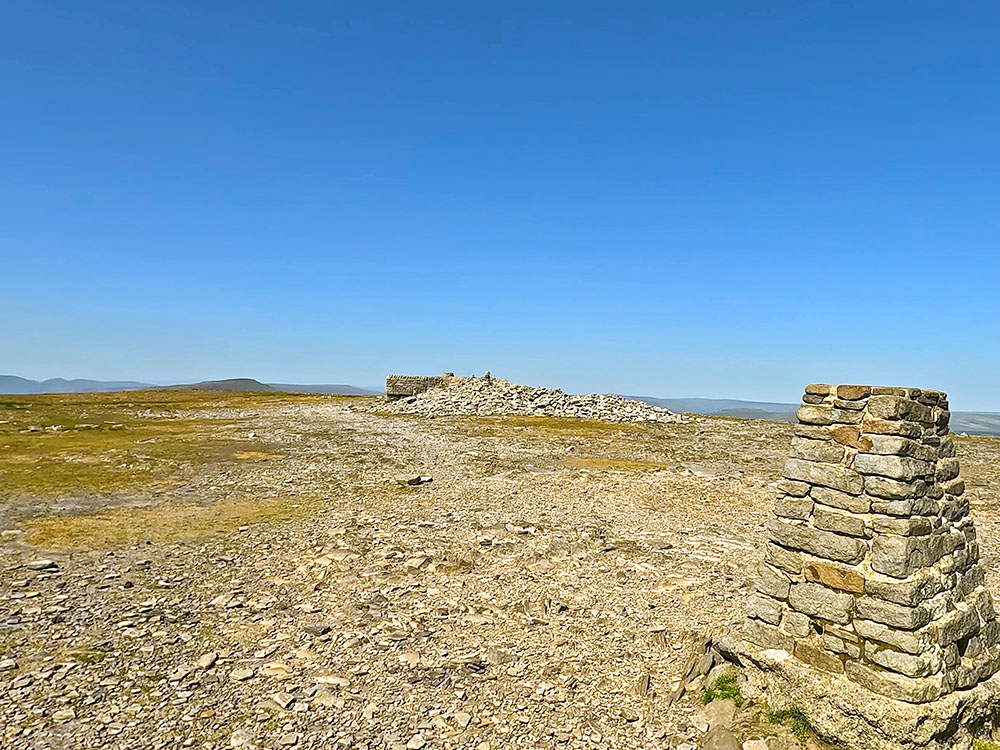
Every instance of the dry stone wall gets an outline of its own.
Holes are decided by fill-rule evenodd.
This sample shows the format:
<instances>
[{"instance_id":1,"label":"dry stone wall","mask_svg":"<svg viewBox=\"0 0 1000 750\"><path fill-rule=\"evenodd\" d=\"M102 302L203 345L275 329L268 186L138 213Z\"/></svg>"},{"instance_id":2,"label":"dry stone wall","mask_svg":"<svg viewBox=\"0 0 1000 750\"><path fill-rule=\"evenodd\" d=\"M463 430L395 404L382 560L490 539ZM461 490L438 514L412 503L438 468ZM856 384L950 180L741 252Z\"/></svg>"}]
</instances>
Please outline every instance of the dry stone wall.
<instances>
[{"instance_id":1,"label":"dry stone wall","mask_svg":"<svg viewBox=\"0 0 1000 750\"><path fill-rule=\"evenodd\" d=\"M781 649L817 669L841 675L877 693L911 703L927 703L954 691L970 688L993 675L1000 665L1000 634L990 594L984 586L978 544L950 432L947 395L937 391L883 387L810 385L806 389L786 468L769 526L769 539L755 594L748 605L747 640L763 649Z\"/></svg>"},{"instance_id":2,"label":"dry stone wall","mask_svg":"<svg viewBox=\"0 0 1000 750\"><path fill-rule=\"evenodd\" d=\"M433 388L439 387L447 384L452 375L450 372L439 376L387 375L385 393L388 398L395 399L417 395Z\"/></svg>"}]
</instances>

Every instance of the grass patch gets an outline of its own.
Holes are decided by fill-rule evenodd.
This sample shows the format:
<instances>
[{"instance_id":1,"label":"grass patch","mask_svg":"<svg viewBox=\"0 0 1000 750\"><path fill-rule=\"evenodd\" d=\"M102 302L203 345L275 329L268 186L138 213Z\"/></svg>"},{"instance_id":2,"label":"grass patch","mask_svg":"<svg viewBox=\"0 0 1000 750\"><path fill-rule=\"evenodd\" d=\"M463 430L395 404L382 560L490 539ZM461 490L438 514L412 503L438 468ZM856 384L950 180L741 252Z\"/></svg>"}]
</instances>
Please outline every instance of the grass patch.
<instances>
[{"instance_id":1,"label":"grass patch","mask_svg":"<svg viewBox=\"0 0 1000 750\"><path fill-rule=\"evenodd\" d=\"M256 500L246 498L230 498L205 505L177 503L144 508L117 508L89 515L45 517L26 520L24 524L27 531L26 543L48 550L93 549L121 546L148 541L157 543L196 539L217 535L233 535L242 526L290 519L313 512L322 502L316 498L295 498L293 502L283 498Z\"/></svg>"},{"instance_id":2,"label":"grass patch","mask_svg":"<svg viewBox=\"0 0 1000 750\"><path fill-rule=\"evenodd\" d=\"M975 740L973 748L976 750L1000 750L1000 744L989 740Z\"/></svg>"},{"instance_id":3,"label":"grass patch","mask_svg":"<svg viewBox=\"0 0 1000 750\"><path fill-rule=\"evenodd\" d=\"M716 700L732 699L737 707L743 706L744 699L739 688L735 675L723 675L718 678L710 685L704 688L701 701L704 706Z\"/></svg>"},{"instance_id":4,"label":"grass patch","mask_svg":"<svg viewBox=\"0 0 1000 750\"><path fill-rule=\"evenodd\" d=\"M792 732L800 741L804 741L812 731L811 724L805 714L799 706L791 706L777 711L767 710L766 715L767 721L772 724L789 726Z\"/></svg>"},{"instance_id":5,"label":"grass patch","mask_svg":"<svg viewBox=\"0 0 1000 750\"><path fill-rule=\"evenodd\" d=\"M101 494L171 485L185 467L230 460L243 451L246 459L275 457L261 451L259 442L248 443L246 427L228 413L215 410L266 406L292 402L338 400L342 398L306 394L169 391L146 391L118 393L9 396L0 401L0 497L23 494L53 497L88 494Z\"/></svg>"}]
</instances>

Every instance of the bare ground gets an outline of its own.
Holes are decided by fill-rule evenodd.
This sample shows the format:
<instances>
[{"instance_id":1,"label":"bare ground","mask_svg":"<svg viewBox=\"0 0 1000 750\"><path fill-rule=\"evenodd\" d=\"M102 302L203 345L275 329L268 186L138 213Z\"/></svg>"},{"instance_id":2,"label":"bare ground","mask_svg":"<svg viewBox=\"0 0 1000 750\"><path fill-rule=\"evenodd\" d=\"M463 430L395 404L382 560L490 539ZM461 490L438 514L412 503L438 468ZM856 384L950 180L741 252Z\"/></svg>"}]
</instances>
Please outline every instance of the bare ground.
<instances>
[{"instance_id":1,"label":"bare ground","mask_svg":"<svg viewBox=\"0 0 1000 750\"><path fill-rule=\"evenodd\" d=\"M7 465L0 512L6 530L0 550L0 711L5 748L309 747L404 748L429 747L677 747L689 738L698 695L669 703L688 653L691 633L738 629L757 563L764 522L792 426L749 420L693 419L683 424L624 425L543 418L422 418L369 413L366 399L333 398L179 401L144 418L151 433L130 434L127 419L142 410L123 398L107 408L123 413L126 443L186 441L185 432L156 433L157 422L197 425L198 440L177 453L148 454L137 486L73 486L71 466L63 487L20 487L18 469ZM970 438L958 442L992 589L996 590L1000 439ZM104 461L127 476L136 449L110 443L60 455L62 461ZM8 446L8 463L41 461L20 427ZM392 480L397 473L430 474L431 484L405 488ZM57 568L25 567L48 558Z\"/></svg>"}]
</instances>

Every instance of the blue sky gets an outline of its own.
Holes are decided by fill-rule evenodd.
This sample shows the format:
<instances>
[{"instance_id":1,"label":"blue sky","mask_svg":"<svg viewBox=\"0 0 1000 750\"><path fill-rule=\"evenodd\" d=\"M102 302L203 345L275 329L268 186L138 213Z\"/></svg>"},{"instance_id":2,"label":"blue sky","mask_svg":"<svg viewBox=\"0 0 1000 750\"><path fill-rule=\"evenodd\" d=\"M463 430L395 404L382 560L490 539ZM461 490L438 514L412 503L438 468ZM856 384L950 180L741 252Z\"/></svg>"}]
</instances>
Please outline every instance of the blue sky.
<instances>
[{"instance_id":1,"label":"blue sky","mask_svg":"<svg viewBox=\"0 0 1000 750\"><path fill-rule=\"evenodd\" d=\"M1000 307L997 302L1000 172L1000 5L984 2L192 2L5 2L0 13L0 315L0 373L170 381L251 375L265 381L378 383L387 372L483 372L571 390L795 401L807 381L876 382L948 389L956 408L1000 410Z\"/></svg>"}]
</instances>

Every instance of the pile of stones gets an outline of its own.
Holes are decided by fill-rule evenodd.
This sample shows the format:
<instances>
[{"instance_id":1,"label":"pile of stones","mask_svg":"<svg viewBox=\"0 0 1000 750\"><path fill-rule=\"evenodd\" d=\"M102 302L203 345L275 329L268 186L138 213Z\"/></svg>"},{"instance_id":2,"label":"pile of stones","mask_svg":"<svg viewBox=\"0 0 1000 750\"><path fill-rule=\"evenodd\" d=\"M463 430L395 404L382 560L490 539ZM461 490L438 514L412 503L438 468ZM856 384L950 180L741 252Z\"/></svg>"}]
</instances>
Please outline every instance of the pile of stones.
<instances>
[{"instance_id":1,"label":"pile of stones","mask_svg":"<svg viewBox=\"0 0 1000 750\"><path fill-rule=\"evenodd\" d=\"M560 390L520 385L488 375L480 377L451 377L443 384L413 396L375 405L378 411L417 414L425 416L472 415L517 415L583 418L617 422L682 422L682 417L668 410L613 394L570 395Z\"/></svg>"},{"instance_id":2,"label":"pile of stones","mask_svg":"<svg viewBox=\"0 0 1000 750\"><path fill-rule=\"evenodd\" d=\"M979 558L979 548L949 426L949 408L945 393L910 388L810 385L806 390L773 516L755 597L749 603L746 640L771 654L770 662L790 660L899 702L923 706L914 715L931 716L927 705L970 690L990 679L1000 666L1000 631ZM952 711L969 711L974 702L965 697L943 709L946 726L959 720ZM966 714L958 723L968 726L973 717Z\"/></svg>"}]
</instances>

